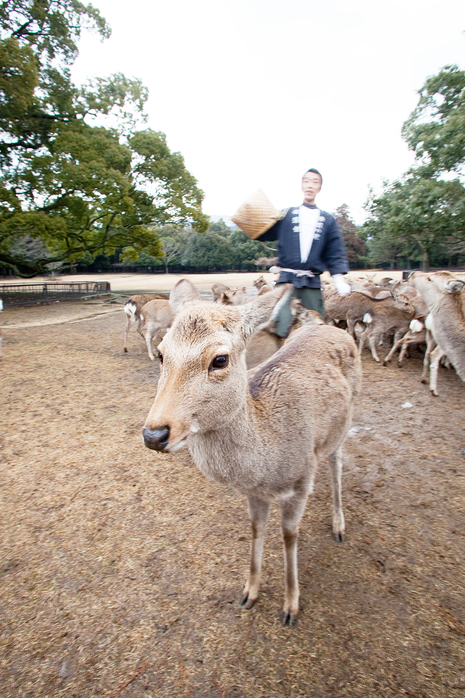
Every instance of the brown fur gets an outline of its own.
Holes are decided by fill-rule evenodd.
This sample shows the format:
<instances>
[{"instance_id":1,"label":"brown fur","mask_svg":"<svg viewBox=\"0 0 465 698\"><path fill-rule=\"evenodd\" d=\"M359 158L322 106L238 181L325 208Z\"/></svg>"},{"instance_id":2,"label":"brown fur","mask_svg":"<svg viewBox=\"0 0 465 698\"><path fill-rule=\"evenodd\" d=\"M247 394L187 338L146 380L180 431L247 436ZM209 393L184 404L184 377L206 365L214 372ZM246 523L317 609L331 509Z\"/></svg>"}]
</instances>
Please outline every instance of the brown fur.
<instances>
[{"instance_id":1,"label":"brown fur","mask_svg":"<svg viewBox=\"0 0 465 698\"><path fill-rule=\"evenodd\" d=\"M239 307L227 307L202 303L192 304L178 315L159 348L164 358L156 400L148 416L143 434L146 445L157 450L174 451L187 444L197 466L207 477L236 488L248 497L252 528L252 551L250 571L241 603L249 609L258 597L264 530L271 502L276 499L281 507L285 570L285 587L283 622L293 625L299 610L296 545L299 522L312 489L318 461L329 458L333 490L333 530L337 540L342 540L345 528L341 499L342 444L350 426L353 401L360 389L361 369L359 354L353 339L345 332L325 325L304 326L295 331L276 354L252 371L247 372L244 357L247 340L261 326L267 323L279 302L283 302L293 289L287 284Z\"/></svg>"},{"instance_id":2,"label":"brown fur","mask_svg":"<svg viewBox=\"0 0 465 698\"><path fill-rule=\"evenodd\" d=\"M159 300L151 300L142 307L140 313L140 318L142 323L141 330L145 339L150 359L153 361L155 359L152 348L152 342L159 343L172 323L174 317L169 304L169 300Z\"/></svg>"},{"instance_id":3,"label":"brown fur","mask_svg":"<svg viewBox=\"0 0 465 698\"><path fill-rule=\"evenodd\" d=\"M224 305L240 305L244 303L246 296L246 287L243 287L235 289L229 289L222 292L220 296L220 303Z\"/></svg>"},{"instance_id":4,"label":"brown fur","mask_svg":"<svg viewBox=\"0 0 465 698\"><path fill-rule=\"evenodd\" d=\"M433 319L433 337L438 345L432 354L430 367L431 373L430 388L435 396L437 394L436 386L438 365L441 357L446 355L456 370L461 379L465 381L465 287L464 282L446 271L427 273L416 271L410 277L409 281L422 296Z\"/></svg>"},{"instance_id":5,"label":"brown fur","mask_svg":"<svg viewBox=\"0 0 465 698\"><path fill-rule=\"evenodd\" d=\"M374 298L364 293L355 291L343 297L340 296L334 288L324 288L323 295L326 322L333 321L335 322L346 321L349 333L355 338L354 326L358 322L362 322L365 314L369 311L374 314L379 312L384 307L400 307L404 306L408 299L397 299L391 296L387 298Z\"/></svg>"},{"instance_id":6,"label":"brown fur","mask_svg":"<svg viewBox=\"0 0 465 698\"><path fill-rule=\"evenodd\" d=\"M221 302L221 294L225 291L231 290L229 289L231 288L221 282L217 282L212 285L212 291L213 301L216 302Z\"/></svg>"},{"instance_id":7,"label":"brown fur","mask_svg":"<svg viewBox=\"0 0 465 698\"><path fill-rule=\"evenodd\" d=\"M140 314L141 308L148 302L155 299L168 300L168 294L154 293L152 294L138 294L131 296L125 304L124 309L126 316L126 321L124 343L124 352L127 352L128 334L131 327L137 320L138 325L137 328L142 337Z\"/></svg>"}]
</instances>

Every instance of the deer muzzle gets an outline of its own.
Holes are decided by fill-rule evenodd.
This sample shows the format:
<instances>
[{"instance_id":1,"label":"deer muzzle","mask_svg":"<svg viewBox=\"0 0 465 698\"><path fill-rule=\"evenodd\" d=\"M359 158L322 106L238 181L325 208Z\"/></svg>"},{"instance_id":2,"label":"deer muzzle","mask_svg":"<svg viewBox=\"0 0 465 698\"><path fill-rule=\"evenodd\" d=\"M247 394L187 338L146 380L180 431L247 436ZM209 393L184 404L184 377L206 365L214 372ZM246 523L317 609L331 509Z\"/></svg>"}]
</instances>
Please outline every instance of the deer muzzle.
<instances>
[{"instance_id":1,"label":"deer muzzle","mask_svg":"<svg viewBox=\"0 0 465 698\"><path fill-rule=\"evenodd\" d=\"M146 427L143 428L143 438L145 446L150 449L162 452L166 451L169 442L170 430L169 426L163 426L153 430Z\"/></svg>"}]
</instances>

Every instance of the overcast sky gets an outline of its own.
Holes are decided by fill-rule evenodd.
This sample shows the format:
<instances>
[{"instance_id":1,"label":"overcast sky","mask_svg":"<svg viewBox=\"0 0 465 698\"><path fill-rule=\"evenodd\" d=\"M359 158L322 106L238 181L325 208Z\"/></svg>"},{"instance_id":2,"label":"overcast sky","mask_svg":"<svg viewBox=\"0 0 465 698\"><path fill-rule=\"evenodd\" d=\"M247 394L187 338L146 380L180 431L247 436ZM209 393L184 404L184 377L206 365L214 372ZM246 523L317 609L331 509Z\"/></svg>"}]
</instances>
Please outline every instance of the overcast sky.
<instances>
[{"instance_id":1,"label":"overcast sky","mask_svg":"<svg viewBox=\"0 0 465 698\"><path fill-rule=\"evenodd\" d=\"M278 209L301 203L300 179L304 171L314 166L323 173L324 187L316 203L329 212L346 202L356 222L363 222L363 206L370 186L379 189L383 180L399 177L414 161L401 137L402 125L418 102L418 92L426 78L452 62L465 69L465 0L392 0L388 3L370 0L180 0L92 0L112 27L112 38L103 42L88 34L83 37L73 75L76 82L117 72L141 79L149 89L148 126L166 134L170 150L181 152L189 169L205 193L203 209L208 215L230 215L256 189L261 187Z\"/></svg>"}]
</instances>

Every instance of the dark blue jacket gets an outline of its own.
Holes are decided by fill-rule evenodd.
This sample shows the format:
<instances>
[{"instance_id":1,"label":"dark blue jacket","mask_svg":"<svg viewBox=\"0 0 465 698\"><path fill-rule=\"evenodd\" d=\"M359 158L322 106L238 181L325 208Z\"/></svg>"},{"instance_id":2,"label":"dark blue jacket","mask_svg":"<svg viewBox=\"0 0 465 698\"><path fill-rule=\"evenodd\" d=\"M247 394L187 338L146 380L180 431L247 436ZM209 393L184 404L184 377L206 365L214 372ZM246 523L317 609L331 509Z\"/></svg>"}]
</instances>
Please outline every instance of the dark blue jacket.
<instances>
[{"instance_id":1,"label":"dark blue jacket","mask_svg":"<svg viewBox=\"0 0 465 698\"><path fill-rule=\"evenodd\" d=\"M346 274L349 269L343 241L337 223L332 215L321 210L309 256L305 263L301 262L299 229L295 219L299 214L299 207L294 207L289 209L283 219L279 221L271 228L258 238L259 241L278 240L278 266L301 270L309 270L315 273L314 277L303 276L299 277L289 272L281 272L278 283L291 283L297 288L307 287L314 288L320 288L320 274L327 269L332 274Z\"/></svg>"}]
</instances>

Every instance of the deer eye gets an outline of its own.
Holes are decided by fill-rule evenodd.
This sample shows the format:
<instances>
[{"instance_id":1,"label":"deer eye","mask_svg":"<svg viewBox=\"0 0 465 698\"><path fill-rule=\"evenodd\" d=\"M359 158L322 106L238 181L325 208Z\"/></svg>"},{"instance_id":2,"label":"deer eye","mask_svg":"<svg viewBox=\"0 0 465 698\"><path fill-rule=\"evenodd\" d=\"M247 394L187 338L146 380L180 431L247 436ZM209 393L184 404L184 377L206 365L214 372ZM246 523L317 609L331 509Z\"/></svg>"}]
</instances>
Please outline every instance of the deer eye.
<instances>
[{"instance_id":1,"label":"deer eye","mask_svg":"<svg viewBox=\"0 0 465 698\"><path fill-rule=\"evenodd\" d=\"M160 363L163 363L163 357L162 353L158 350L157 351L157 356L160 361Z\"/></svg>"},{"instance_id":2,"label":"deer eye","mask_svg":"<svg viewBox=\"0 0 465 698\"><path fill-rule=\"evenodd\" d=\"M209 370L210 371L214 370L223 369L227 367L229 363L229 355L219 355L213 359L210 365Z\"/></svg>"}]
</instances>

